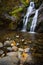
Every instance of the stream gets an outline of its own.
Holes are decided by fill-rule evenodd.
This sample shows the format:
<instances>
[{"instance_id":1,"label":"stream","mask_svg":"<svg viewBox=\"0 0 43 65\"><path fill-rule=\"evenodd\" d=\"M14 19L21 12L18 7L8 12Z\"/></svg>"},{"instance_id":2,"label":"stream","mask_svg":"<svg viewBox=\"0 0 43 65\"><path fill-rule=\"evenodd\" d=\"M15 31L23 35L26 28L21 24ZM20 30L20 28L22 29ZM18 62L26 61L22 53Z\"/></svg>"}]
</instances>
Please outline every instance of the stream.
<instances>
[{"instance_id":1,"label":"stream","mask_svg":"<svg viewBox=\"0 0 43 65\"><path fill-rule=\"evenodd\" d=\"M16 41L16 43L19 43L21 45L19 46L23 48L24 44L24 43L28 43L27 44L30 48L31 49L33 48L33 51L32 49L31 52L32 56L36 59L38 59L35 61L39 60L39 61L41 60L39 58L43 59L43 33L34 33L22 32L9 31L0 31L3 33L0 33L0 39L1 43L3 40L4 42L7 37ZM24 41L23 42L23 40L24 40Z\"/></svg>"}]
</instances>

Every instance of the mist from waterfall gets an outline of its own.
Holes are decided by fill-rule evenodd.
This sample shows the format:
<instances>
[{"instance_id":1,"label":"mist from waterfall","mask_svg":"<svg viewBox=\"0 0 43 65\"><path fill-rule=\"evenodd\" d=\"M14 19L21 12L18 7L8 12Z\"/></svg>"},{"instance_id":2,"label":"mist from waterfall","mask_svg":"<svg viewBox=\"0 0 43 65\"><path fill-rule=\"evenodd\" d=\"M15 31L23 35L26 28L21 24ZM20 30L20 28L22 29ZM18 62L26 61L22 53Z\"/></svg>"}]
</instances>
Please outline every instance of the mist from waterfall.
<instances>
[{"instance_id":1,"label":"mist from waterfall","mask_svg":"<svg viewBox=\"0 0 43 65\"><path fill-rule=\"evenodd\" d=\"M35 4L34 6L34 2L30 2L30 6L27 8L27 12L25 16L24 15L23 24L24 24L22 30L20 31L26 32L26 30L28 19L31 14L31 12L33 12Z\"/></svg>"},{"instance_id":2,"label":"mist from waterfall","mask_svg":"<svg viewBox=\"0 0 43 65\"><path fill-rule=\"evenodd\" d=\"M33 18L32 23L30 28L30 32L34 32L37 22L38 15L38 11L37 9Z\"/></svg>"}]
</instances>

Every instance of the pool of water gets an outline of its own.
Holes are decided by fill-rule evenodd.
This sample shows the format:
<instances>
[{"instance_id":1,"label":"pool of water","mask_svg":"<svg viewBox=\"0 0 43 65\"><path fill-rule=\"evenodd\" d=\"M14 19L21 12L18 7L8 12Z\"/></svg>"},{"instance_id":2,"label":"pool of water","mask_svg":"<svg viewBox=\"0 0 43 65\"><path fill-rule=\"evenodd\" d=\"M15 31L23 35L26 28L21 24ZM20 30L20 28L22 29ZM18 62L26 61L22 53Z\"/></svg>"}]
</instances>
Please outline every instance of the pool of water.
<instances>
[{"instance_id":1,"label":"pool of water","mask_svg":"<svg viewBox=\"0 0 43 65\"><path fill-rule=\"evenodd\" d=\"M30 48L31 54L34 60L34 62L41 63L43 63L43 33L35 33L25 32L21 32L9 31L1 31L0 34L0 40L1 42L5 41L5 40L7 37L11 39L15 40L15 42L20 44L20 46L18 47L24 48L25 45L28 45Z\"/></svg>"}]
</instances>

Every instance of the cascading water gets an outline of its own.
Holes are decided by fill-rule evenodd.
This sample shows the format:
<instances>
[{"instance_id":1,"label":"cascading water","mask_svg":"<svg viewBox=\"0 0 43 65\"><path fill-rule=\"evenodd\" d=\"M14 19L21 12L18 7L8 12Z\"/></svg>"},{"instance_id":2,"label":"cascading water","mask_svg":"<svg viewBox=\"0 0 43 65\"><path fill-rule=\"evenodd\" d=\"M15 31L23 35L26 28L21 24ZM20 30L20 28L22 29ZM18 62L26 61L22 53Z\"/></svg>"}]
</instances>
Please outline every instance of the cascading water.
<instances>
[{"instance_id":1,"label":"cascading water","mask_svg":"<svg viewBox=\"0 0 43 65\"><path fill-rule=\"evenodd\" d=\"M34 32L36 26L38 14L38 10L36 10L35 17L34 15L33 20L30 28L30 32Z\"/></svg>"},{"instance_id":2,"label":"cascading water","mask_svg":"<svg viewBox=\"0 0 43 65\"><path fill-rule=\"evenodd\" d=\"M23 22L24 26L23 24L23 29L20 31L26 32L26 28L28 20L29 17L31 13L34 9L34 5L35 7L34 2L30 2L30 6L28 7L26 15L24 17Z\"/></svg>"}]
</instances>

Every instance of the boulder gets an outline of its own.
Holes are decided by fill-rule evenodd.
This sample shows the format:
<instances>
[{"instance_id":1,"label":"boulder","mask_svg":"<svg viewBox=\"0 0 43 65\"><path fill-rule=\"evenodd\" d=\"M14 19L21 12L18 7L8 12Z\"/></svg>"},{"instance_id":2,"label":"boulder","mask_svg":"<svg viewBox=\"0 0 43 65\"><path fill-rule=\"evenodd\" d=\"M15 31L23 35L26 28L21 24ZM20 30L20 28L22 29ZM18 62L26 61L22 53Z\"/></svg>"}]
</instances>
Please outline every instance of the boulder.
<instances>
[{"instance_id":1,"label":"boulder","mask_svg":"<svg viewBox=\"0 0 43 65\"><path fill-rule=\"evenodd\" d=\"M9 52L8 51L7 56L13 56L15 57L19 54L17 52Z\"/></svg>"},{"instance_id":2,"label":"boulder","mask_svg":"<svg viewBox=\"0 0 43 65\"><path fill-rule=\"evenodd\" d=\"M11 56L7 56L0 59L0 65L19 65L19 59L17 57Z\"/></svg>"}]
</instances>

